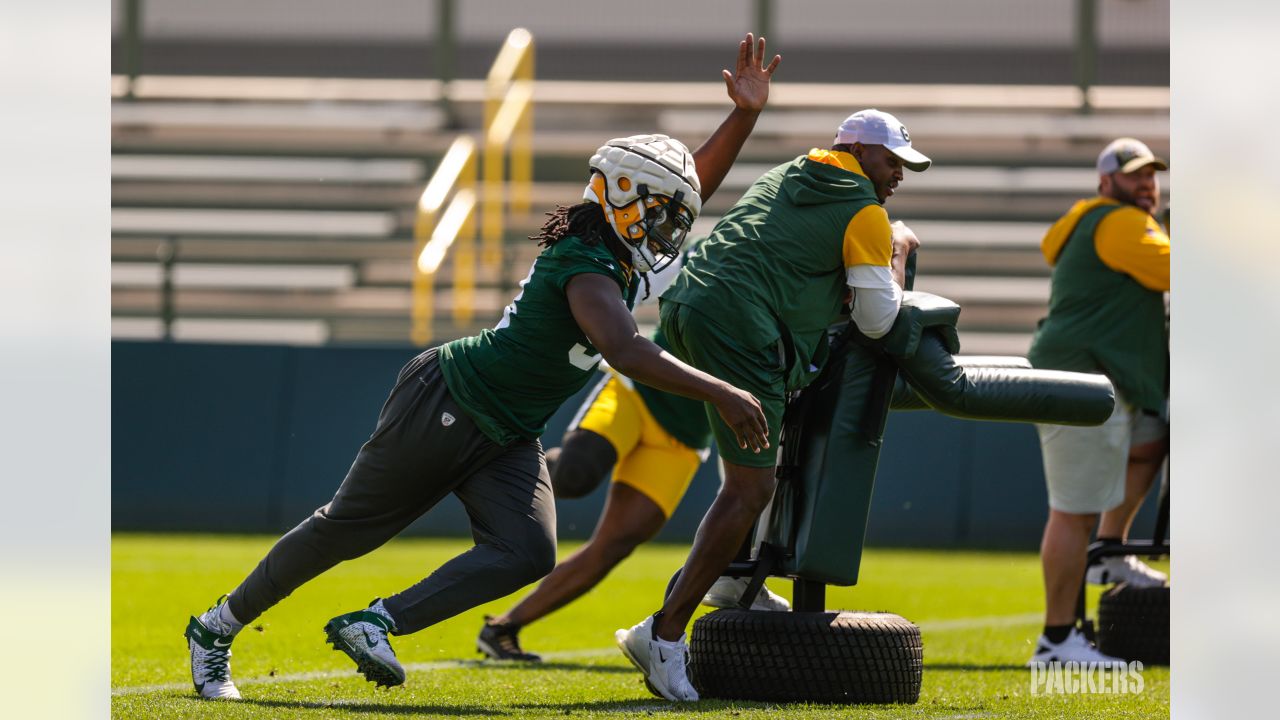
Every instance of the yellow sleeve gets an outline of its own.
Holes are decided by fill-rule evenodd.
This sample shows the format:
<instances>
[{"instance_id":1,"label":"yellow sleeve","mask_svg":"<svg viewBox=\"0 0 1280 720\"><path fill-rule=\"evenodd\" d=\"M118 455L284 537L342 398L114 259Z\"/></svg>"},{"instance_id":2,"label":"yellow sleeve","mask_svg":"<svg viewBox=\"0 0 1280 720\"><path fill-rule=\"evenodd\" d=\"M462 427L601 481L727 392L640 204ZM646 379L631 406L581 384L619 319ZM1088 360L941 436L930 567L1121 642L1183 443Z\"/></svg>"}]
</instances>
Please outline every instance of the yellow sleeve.
<instances>
[{"instance_id":1,"label":"yellow sleeve","mask_svg":"<svg viewBox=\"0 0 1280 720\"><path fill-rule=\"evenodd\" d=\"M1110 213L1100 222L1095 234L1095 247L1099 257L1105 265L1113 270L1129 275L1146 288L1156 291L1168 291L1170 286L1170 239L1154 218L1140 209L1125 207Z\"/></svg>"},{"instance_id":2,"label":"yellow sleeve","mask_svg":"<svg viewBox=\"0 0 1280 720\"><path fill-rule=\"evenodd\" d=\"M864 264L885 267L891 266L892 244L892 234L887 213L881 205L866 205L851 219L846 228L843 241L843 261L846 268Z\"/></svg>"}]
</instances>

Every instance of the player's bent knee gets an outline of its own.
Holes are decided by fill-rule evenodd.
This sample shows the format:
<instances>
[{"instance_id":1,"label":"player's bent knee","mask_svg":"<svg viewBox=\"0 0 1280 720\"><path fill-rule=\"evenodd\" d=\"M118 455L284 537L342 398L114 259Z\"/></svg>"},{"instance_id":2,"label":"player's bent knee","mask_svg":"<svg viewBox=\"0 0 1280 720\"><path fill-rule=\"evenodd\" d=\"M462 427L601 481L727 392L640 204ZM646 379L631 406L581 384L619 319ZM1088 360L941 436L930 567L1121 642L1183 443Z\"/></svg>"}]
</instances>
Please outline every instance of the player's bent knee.
<instances>
[{"instance_id":1,"label":"player's bent knee","mask_svg":"<svg viewBox=\"0 0 1280 720\"><path fill-rule=\"evenodd\" d=\"M522 579L521 586L540 579L550 573L556 564L557 546L555 536L543 532L528 533L524 539L515 546L513 574Z\"/></svg>"},{"instance_id":2,"label":"player's bent knee","mask_svg":"<svg viewBox=\"0 0 1280 720\"><path fill-rule=\"evenodd\" d=\"M556 547L555 542L551 541L540 546L528 549L524 556L524 572L526 576L526 584L543 578L553 570L556 564Z\"/></svg>"}]
</instances>

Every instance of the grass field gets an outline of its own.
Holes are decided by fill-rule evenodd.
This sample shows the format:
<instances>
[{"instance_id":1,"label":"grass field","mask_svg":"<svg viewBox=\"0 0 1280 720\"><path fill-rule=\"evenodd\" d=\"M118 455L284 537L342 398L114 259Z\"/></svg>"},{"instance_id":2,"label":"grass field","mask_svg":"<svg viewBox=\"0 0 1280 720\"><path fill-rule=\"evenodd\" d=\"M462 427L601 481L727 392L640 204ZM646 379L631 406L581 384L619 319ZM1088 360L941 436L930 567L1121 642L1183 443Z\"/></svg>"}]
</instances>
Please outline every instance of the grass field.
<instances>
[{"instance_id":1,"label":"grass field","mask_svg":"<svg viewBox=\"0 0 1280 720\"><path fill-rule=\"evenodd\" d=\"M189 615L203 610L247 573L276 538L264 537L116 535L112 547L112 718L226 718L575 717L818 718L841 717L900 718L1070 717L1151 718L1169 716L1169 669L1146 668L1143 693L1119 695L1032 695L1025 663L1038 633L1042 606L1038 558L1032 553L1005 553L869 550L864 555L860 586L828 589L828 608L895 611L922 626L925 668L919 704L892 706L777 705L707 700L691 705L672 705L651 696L613 642L613 629L633 624L656 609L669 574L683 562L688 547L661 544L643 547L588 596L521 632L525 648L542 653L548 662L534 666L479 661L473 645L484 614L504 610L515 597L498 601L411 636L395 639L396 652L409 671L404 687L379 691L356 674L349 659L325 646L321 626L334 615L364 606L373 597L401 590L468 545L462 540L400 539L366 557L338 567L304 587L242 632L234 647L233 675L245 698L240 704L197 701L191 689L183 631ZM771 587L789 597L789 583L773 579ZM562 557L577 545L562 543Z\"/></svg>"}]
</instances>

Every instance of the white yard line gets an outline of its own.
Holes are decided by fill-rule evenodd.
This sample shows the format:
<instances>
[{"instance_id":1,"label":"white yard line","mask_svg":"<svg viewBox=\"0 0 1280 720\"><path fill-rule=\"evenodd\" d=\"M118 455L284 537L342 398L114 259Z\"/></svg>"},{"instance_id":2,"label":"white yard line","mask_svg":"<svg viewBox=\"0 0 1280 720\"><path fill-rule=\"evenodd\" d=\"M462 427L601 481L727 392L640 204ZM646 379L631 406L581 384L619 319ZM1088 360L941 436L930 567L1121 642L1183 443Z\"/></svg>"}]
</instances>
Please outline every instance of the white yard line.
<instances>
[{"instance_id":1,"label":"white yard line","mask_svg":"<svg viewBox=\"0 0 1280 720\"><path fill-rule=\"evenodd\" d=\"M986 627L998 627L1019 625L1037 622L1041 617L1041 613L1021 613L1021 614L964 618L923 622L919 624L923 634L958 631ZM245 678L236 678L236 684L242 686L260 684L265 685L353 677L353 670L347 669L333 671L317 671ZM621 654L615 647L541 653L544 659L551 662L575 659L606 657ZM191 685L188 681L150 685L117 687L112 689L112 696L138 695L189 689ZM447 660L434 662L404 664L407 671L422 671L447 670L476 667L479 662L474 660Z\"/></svg>"},{"instance_id":2,"label":"white yard line","mask_svg":"<svg viewBox=\"0 0 1280 720\"><path fill-rule=\"evenodd\" d=\"M1041 612L1008 615L962 618L924 622L918 624L921 628L923 634L973 629L983 627L993 627L1012 626L1039 622L1044 617Z\"/></svg>"},{"instance_id":3,"label":"white yard line","mask_svg":"<svg viewBox=\"0 0 1280 720\"><path fill-rule=\"evenodd\" d=\"M350 668L336 671L317 671L245 678L233 678L238 686L257 684L273 684L354 677L354 670ZM540 653L546 661L555 661L584 658L603 657L621 653L616 647ZM187 689L192 687L190 682L181 682L151 685L118 687L112 689L112 696L145 694ZM477 666L480 661L474 660L446 660L426 663L408 663L404 665L406 671L424 671L457 669Z\"/></svg>"}]
</instances>

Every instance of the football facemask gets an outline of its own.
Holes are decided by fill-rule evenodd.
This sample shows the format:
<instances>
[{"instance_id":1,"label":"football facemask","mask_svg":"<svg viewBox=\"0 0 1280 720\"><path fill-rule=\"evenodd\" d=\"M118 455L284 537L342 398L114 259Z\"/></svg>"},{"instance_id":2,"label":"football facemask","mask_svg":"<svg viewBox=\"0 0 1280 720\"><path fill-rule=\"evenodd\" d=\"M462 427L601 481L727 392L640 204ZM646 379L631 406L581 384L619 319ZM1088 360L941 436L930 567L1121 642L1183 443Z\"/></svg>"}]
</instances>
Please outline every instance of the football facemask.
<instances>
[{"instance_id":1,"label":"football facemask","mask_svg":"<svg viewBox=\"0 0 1280 720\"><path fill-rule=\"evenodd\" d=\"M636 267L643 272L658 272L665 268L678 257L693 222L692 212L681 203L683 192L678 190L673 197L648 194L647 188L641 186L640 191L645 207L644 218L641 224L642 239L627 243L633 246L633 256L637 254Z\"/></svg>"}]
</instances>

